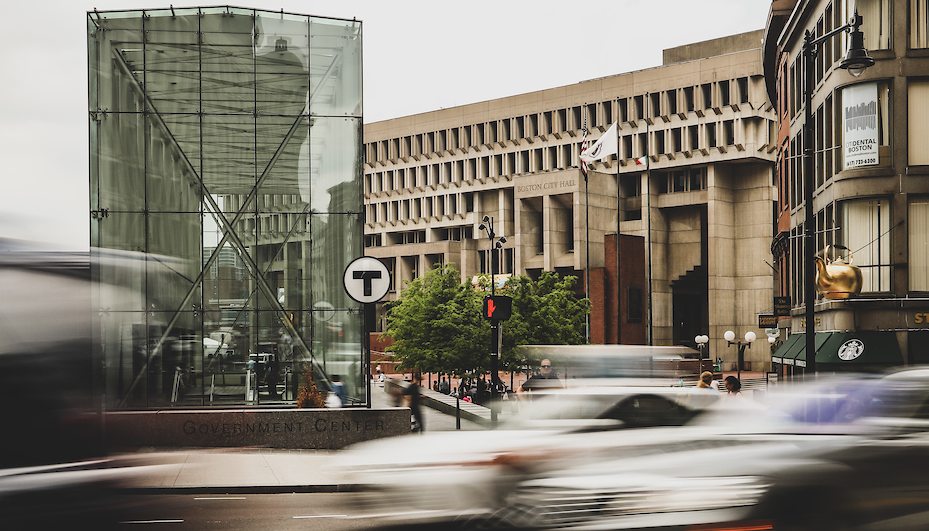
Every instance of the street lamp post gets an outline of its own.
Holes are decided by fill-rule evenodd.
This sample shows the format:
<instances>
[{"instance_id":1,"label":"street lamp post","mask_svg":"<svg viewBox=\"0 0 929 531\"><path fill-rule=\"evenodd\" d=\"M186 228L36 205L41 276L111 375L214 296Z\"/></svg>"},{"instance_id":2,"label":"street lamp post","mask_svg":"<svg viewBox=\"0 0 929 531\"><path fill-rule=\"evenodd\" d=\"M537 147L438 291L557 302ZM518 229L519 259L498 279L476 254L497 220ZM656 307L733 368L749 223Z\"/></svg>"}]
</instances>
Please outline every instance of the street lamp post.
<instances>
[{"instance_id":1,"label":"street lamp post","mask_svg":"<svg viewBox=\"0 0 929 531\"><path fill-rule=\"evenodd\" d=\"M497 421L497 402L499 345L500 341L499 334L499 321L496 319L491 319L491 328L492 332L491 337L492 344L491 349L491 421L494 425ZM486 215L484 215L481 223L478 228L485 231L491 244L491 248L489 256L491 264L491 295L495 297L495 279L496 263L494 256L503 246L507 240L503 235L497 238L494 229L494 218Z\"/></svg>"},{"instance_id":2,"label":"street lamp post","mask_svg":"<svg viewBox=\"0 0 929 531\"><path fill-rule=\"evenodd\" d=\"M815 125L812 118L812 94L814 86L814 73L813 62L818 52L818 45L843 31L850 33L850 45L846 57L840 64L840 68L846 69L856 78L867 68L874 64L874 60L868 55L863 43L864 38L860 28L862 18L857 11L848 23L817 38L807 29L802 49L803 58L802 65L804 78L805 120L803 127L803 170L805 213L804 248L804 285L806 345L806 368L811 374L815 372L815 270L813 266L815 258L815 226L813 202L813 195L816 184L813 169L813 140Z\"/></svg>"},{"instance_id":3,"label":"street lamp post","mask_svg":"<svg viewBox=\"0 0 929 531\"><path fill-rule=\"evenodd\" d=\"M703 367L702 363L704 356L704 352L707 346L709 339L707 335L696 335L694 340L698 348L699 356L699 362L697 374L698 374L698 381L703 371Z\"/></svg>"},{"instance_id":4,"label":"street lamp post","mask_svg":"<svg viewBox=\"0 0 929 531\"><path fill-rule=\"evenodd\" d=\"M725 332L724 337L726 340L729 347L735 344L738 346L737 376L741 381L741 371L744 359L744 352L746 347L751 348L751 344L756 340L756 334L752 331L745 332L744 340L735 341L735 333L730 330Z\"/></svg>"}]
</instances>

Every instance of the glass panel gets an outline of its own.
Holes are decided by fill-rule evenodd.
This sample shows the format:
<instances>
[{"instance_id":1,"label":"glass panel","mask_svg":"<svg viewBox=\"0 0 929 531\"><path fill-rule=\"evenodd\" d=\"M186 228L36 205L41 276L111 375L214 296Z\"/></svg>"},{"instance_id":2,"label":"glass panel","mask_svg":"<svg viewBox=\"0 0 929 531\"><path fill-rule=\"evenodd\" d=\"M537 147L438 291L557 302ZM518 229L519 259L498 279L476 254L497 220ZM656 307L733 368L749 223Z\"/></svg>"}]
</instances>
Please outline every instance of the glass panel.
<instances>
[{"instance_id":1,"label":"glass panel","mask_svg":"<svg viewBox=\"0 0 929 531\"><path fill-rule=\"evenodd\" d=\"M95 268L94 274L96 283L92 292L92 308L104 313L110 312L145 311L146 307L144 296L146 262L144 253L116 251L106 248L91 246L91 258ZM141 219L141 215L117 215L117 219ZM138 231L141 235L142 224L138 224ZM109 224L110 218L104 220Z\"/></svg>"},{"instance_id":2,"label":"glass panel","mask_svg":"<svg viewBox=\"0 0 929 531\"><path fill-rule=\"evenodd\" d=\"M105 217L99 220L96 240L91 242L91 247L132 251L140 251L145 249L145 222L144 215L140 213L133 213L111 212Z\"/></svg>"},{"instance_id":3,"label":"glass panel","mask_svg":"<svg viewBox=\"0 0 929 531\"><path fill-rule=\"evenodd\" d=\"M196 286L201 268L201 238L200 215L195 213L175 214L154 213L149 215L148 237L149 263L147 272L148 280L148 308L154 311L188 311L201 306L199 282Z\"/></svg>"},{"instance_id":4,"label":"glass panel","mask_svg":"<svg viewBox=\"0 0 929 531\"><path fill-rule=\"evenodd\" d=\"M309 194L309 174L308 121L305 116L275 116L261 115L257 122L257 134L256 141L258 170L261 177L262 194L299 194L306 200Z\"/></svg>"},{"instance_id":5,"label":"glass panel","mask_svg":"<svg viewBox=\"0 0 929 531\"><path fill-rule=\"evenodd\" d=\"M249 194L256 184L255 135L255 121L253 116L204 116L202 120L202 131L203 154L201 174L208 193L217 194Z\"/></svg>"},{"instance_id":6,"label":"glass panel","mask_svg":"<svg viewBox=\"0 0 929 531\"><path fill-rule=\"evenodd\" d=\"M309 63L308 22L305 16L276 14L269 16L259 16L256 20L256 29L259 41L256 56L257 107L260 115L273 115L296 116L304 113L308 100L309 74L308 67Z\"/></svg>"},{"instance_id":7,"label":"glass panel","mask_svg":"<svg viewBox=\"0 0 929 531\"><path fill-rule=\"evenodd\" d=\"M314 315L314 352L317 361L330 378L339 376L349 397L353 397L355 402L363 402L365 394L363 379L363 350L360 341L362 316L360 312L340 311L316 311Z\"/></svg>"},{"instance_id":8,"label":"glass panel","mask_svg":"<svg viewBox=\"0 0 929 531\"><path fill-rule=\"evenodd\" d=\"M199 212L201 192L200 183L195 171L189 164L189 159L174 140L173 134L158 119L151 121L152 125L151 136L146 145L145 171L147 176L145 201L150 211L183 212ZM186 135L195 134L190 128L196 116L171 116L179 121L170 124L174 131L182 134L181 139ZM198 150L198 143L184 141L184 149ZM197 159L196 151L192 155Z\"/></svg>"},{"instance_id":9,"label":"glass panel","mask_svg":"<svg viewBox=\"0 0 929 531\"><path fill-rule=\"evenodd\" d=\"M342 280L345 269L352 260L363 255L363 240L360 216L342 214L334 215L311 215L312 248L309 266L312 275L314 307L325 301L337 309L360 308L359 304L351 300L346 294Z\"/></svg>"},{"instance_id":10,"label":"glass panel","mask_svg":"<svg viewBox=\"0 0 929 531\"><path fill-rule=\"evenodd\" d=\"M361 212L363 199L362 182L362 119L348 118L315 118L311 124L310 139L310 160L311 208L314 213Z\"/></svg>"},{"instance_id":11,"label":"glass panel","mask_svg":"<svg viewBox=\"0 0 929 531\"><path fill-rule=\"evenodd\" d=\"M146 23L145 64L145 79L146 95L160 114L195 113L199 111L200 99L200 51L197 34L199 19L196 15L173 18L154 18Z\"/></svg>"},{"instance_id":12,"label":"glass panel","mask_svg":"<svg viewBox=\"0 0 929 531\"><path fill-rule=\"evenodd\" d=\"M207 114L245 114L252 115L255 111L254 57L253 46L252 21L250 17L240 16L224 16L222 17L204 17L201 23L204 30L201 49L202 111ZM229 30L221 34L222 30Z\"/></svg>"},{"instance_id":13,"label":"glass panel","mask_svg":"<svg viewBox=\"0 0 929 531\"><path fill-rule=\"evenodd\" d=\"M362 75L361 22L311 18L310 23L311 44L310 49L310 114L318 116L362 116Z\"/></svg>"},{"instance_id":14,"label":"glass panel","mask_svg":"<svg viewBox=\"0 0 929 531\"><path fill-rule=\"evenodd\" d=\"M118 97L114 103L127 106L128 111L123 113L120 107L110 108L117 111L98 116L99 122L96 127L96 181L95 192L99 202L99 208L115 211L141 211L144 207L144 194L138 192L144 189L144 151L146 127L146 121L143 114L134 111L141 108L141 102L127 85L119 81L124 77L116 76L117 87L114 91L125 97Z\"/></svg>"}]
</instances>

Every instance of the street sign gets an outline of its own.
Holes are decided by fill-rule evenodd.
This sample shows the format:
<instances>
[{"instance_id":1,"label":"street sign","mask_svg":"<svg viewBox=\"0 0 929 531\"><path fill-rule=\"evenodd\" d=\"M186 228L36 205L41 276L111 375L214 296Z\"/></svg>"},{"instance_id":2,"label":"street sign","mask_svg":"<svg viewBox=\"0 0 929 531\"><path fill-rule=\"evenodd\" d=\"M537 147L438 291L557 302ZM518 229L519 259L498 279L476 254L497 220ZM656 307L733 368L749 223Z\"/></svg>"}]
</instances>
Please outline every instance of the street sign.
<instances>
[{"instance_id":1,"label":"street sign","mask_svg":"<svg viewBox=\"0 0 929 531\"><path fill-rule=\"evenodd\" d=\"M483 300L483 315L485 319L495 321L502 321L506 320L511 316L512 310L512 298L508 296L497 295L495 296L485 296Z\"/></svg>"},{"instance_id":2,"label":"street sign","mask_svg":"<svg viewBox=\"0 0 929 531\"><path fill-rule=\"evenodd\" d=\"M774 297L774 315L777 317L781 317L790 316L791 300L789 296L783 297L777 296L779 297Z\"/></svg>"},{"instance_id":3,"label":"street sign","mask_svg":"<svg viewBox=\"0 0 929 531\"><path fill-rule=\"evenodd\" d=\"M351 262L346 268L343 278L343 282L346 293L355 301L361 303L370 303L377 302L387 294L391 285L390 273L387 268L380 260L370 257L360 257Z\"/></svg>"},{"instance_id":4,"label":"street sign","mask_svg":"<svg viewBox=\"0 0 929 531\"><path fill-rule=\"evenodd\" d=\"M758 314L758 328L777 328L777 316L770 314Z\"/></svg>"}]
</instances>

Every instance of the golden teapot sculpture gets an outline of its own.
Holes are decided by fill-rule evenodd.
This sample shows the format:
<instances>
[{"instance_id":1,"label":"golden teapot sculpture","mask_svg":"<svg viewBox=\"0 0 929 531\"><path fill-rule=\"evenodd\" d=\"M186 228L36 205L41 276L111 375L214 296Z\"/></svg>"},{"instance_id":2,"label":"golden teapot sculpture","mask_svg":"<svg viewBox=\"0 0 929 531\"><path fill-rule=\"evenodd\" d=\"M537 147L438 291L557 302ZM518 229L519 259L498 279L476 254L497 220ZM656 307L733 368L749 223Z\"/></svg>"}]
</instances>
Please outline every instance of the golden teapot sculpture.
<instances>
[{"instance_id":1,"label":"golden teapot sculpture","mask_svg":"<svg viewBox=\"0 0 929 531\"><path fill-rule=\"evenodd\" d=\"M816 287L826 299L846 299L861 292L862 284L862 274L859 267L852 265L853 257L849 251L847 264L840 256L828 262L829 247L847 250L844 246L827 246L824 253L825 257L815 256L814 261L817 269L816 278Z\"/></svg>"}]
</instances>

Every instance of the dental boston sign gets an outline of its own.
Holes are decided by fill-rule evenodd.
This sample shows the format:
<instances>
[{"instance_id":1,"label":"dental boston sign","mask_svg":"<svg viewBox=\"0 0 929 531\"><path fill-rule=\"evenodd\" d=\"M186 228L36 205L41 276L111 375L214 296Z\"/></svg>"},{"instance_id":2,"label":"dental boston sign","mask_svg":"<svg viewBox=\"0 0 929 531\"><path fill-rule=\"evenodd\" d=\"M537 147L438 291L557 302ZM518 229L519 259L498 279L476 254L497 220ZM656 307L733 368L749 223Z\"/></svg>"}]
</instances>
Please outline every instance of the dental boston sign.
<instances>
[{"instance_id":1,"label":"dental boston sign","mask_svg":"<svg viewBox=\"0 0 929 531\"><path fill-rule=\"evenodd\" d=\"M844 169L850 169L865 166L877 165L879 160L878 152L879 140L878 101L877 83L864 83L844 88L842 92L843 101Z\"/></svg>"},{"instance_id":2,"label":"dental boston sign","mask_svg":"<svg viewBox=\"0 0 929 531\"><path fill-rule=\"evenodd\" d=\"M276 448L337 449L357 442L409 433L409 408L366 409L356 408L339 409L248 409L213 411L153 411L111 412L106 415L108 444L112 447L234 447L255 446Z\"/></svg>"}]
</instances>

